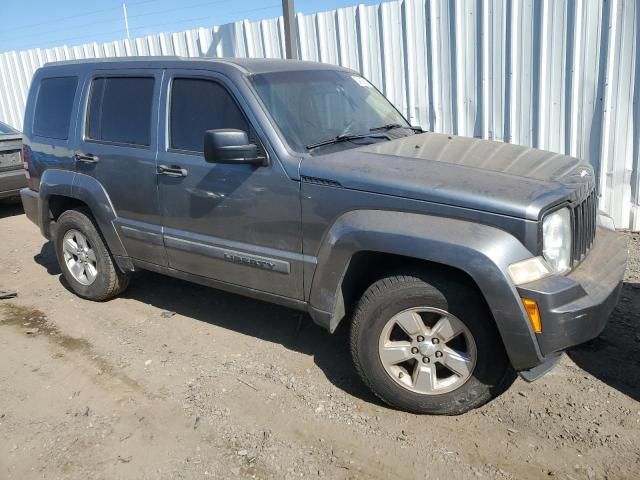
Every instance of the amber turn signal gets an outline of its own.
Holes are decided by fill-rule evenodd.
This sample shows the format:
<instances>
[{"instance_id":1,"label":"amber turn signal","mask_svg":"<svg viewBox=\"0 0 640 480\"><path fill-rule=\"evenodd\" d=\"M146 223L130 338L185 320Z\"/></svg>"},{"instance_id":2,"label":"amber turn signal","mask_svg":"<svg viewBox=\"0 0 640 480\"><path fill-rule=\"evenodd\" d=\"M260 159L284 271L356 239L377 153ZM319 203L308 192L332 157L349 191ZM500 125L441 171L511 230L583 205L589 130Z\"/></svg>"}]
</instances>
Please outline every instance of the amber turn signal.
<instances>
[{"instance_id":1,"label":"amber turn signal","mask_svg":"<svg viewBox=\"0 0 640 480\"><path fill-rule=\"evenodd\" d=\"M529 319L531 325L535 333L542 333L542 325L540 313L537 304L534 300L523 298L522 300Z\"/></svg>"}]
</instances>

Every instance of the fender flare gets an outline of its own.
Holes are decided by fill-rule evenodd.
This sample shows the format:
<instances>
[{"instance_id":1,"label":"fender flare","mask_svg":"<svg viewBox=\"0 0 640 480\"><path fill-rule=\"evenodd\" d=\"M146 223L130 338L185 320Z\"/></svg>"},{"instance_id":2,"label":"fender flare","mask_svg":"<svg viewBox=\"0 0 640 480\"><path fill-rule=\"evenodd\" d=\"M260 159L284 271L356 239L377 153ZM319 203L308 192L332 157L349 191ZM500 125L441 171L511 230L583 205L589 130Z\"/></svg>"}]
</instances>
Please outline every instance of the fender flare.
<instances>
[{"instance_id":1,"label":"fender flare","mask_svg":"<svg viewBox=\"0 0 640 480\"><path fill-rule=\"evenodd\" d=\"M476 283L490 308L514 368L525 368L543 358L515 287L511 281L507 269L510 264L531 257L531 253L514 237L505 231L487 225L456 219L412 213L372 210L357 210L348 212L339 217L325 236L318 253L316 270L313 277L309 304L313 320L333 332L345 315L344 300L342 296L342 281L348 269L350 261L356 253L365 251L401 255L453 267L466 273Z\"/></svg>"},{"instance_id":2,"label":"fender flare","mask_svg":"<svg viewBox=\"0 0 640 480\"><path fill-rule=\"evenodd\" d=\"M47 169L42 176L39 191L41 206L40 210L41 220L41 228L43 235L47 238L51 238L49 210L50 197L54 195L66 197L78 200L86 204L89 208L110 250L113 255L126 257L127 253L118 234L113 222L117 216L110 199L105 189L95 178L75 172L56 169Z\"/></svg>"}]
</instances>

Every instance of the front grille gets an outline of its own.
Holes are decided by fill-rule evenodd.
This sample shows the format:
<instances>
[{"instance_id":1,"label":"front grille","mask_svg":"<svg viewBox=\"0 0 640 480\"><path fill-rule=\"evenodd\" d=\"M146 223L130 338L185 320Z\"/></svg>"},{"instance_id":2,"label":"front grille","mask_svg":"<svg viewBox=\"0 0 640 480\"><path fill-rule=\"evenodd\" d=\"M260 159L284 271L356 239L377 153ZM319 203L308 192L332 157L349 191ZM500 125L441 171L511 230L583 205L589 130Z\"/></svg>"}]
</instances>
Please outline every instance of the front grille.
<instances>
[{"instance_id":1,"label":"front grille","mask_svg":"<svg viewBox=\"0 0 640 480\"><path fill-rule=\"evenodd\" d=\"M572 208L572 231L573 235L572 252L572 257L574 265L582 261L589 251L594 241L596 231L597 213L597 202L596 189L594 188L587 198Z\"/></svg>"}]
</instances>

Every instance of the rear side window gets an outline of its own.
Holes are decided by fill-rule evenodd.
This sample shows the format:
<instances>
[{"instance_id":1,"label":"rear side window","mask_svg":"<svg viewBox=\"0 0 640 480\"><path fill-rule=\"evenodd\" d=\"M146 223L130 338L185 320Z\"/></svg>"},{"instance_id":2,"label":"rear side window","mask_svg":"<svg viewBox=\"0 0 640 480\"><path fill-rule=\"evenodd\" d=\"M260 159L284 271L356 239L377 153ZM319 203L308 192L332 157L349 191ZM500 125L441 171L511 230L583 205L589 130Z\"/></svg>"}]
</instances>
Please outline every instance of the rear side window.
<instances>
[{"instance_id":1,"label":"rear side window","mask_svg":"<svg viewBox=\"0 0 640 480\"><path fill-rule=\"evenodd\" d=\"M33 133L42 137L65 140L68 138L72 110L78 81L77 77L57 77L55 78L46 78L41 80L39 88L35 107L33 127Z\"/></svg>"},{"instance_id":2,"label":"rear side window","mask_svg":"<svg viewBox=\"0 0 640 480\"><path fill-rule=\"evenodd\" d=\"M150 146L151 118L153 101L154 79L145 77L106 77L94 79L92 83L88 111L87 138L94 140L112 143L146 146Z\"/></svg>"},{"instance_id":3,"label":"rear side window","mask_svg":"<svg viewBox=\"0 0 640 480\"><path fill-rule=\"evenodd\" d=\"M249 133L249 126L243 114L227 90L221 85L213 81L202 79L191 79L179 78L172 81L170 121L170 148L175 149L196 152L203 152L204 134L206 130L226 128L239 129Z\"/></svg>"}]
</instances>

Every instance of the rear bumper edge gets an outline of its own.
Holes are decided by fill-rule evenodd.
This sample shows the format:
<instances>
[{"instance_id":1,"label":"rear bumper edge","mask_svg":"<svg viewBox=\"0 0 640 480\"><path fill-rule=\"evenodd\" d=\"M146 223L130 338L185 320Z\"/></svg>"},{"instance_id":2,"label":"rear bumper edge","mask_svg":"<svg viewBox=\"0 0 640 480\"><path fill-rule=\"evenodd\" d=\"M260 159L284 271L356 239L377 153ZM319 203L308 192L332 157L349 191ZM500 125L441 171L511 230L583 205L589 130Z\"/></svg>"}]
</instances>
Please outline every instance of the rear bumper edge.
<instances>
[{"instance_id":1,"label":"rear bumper edge","mask_svg":"<svg viewBox=\"0 0 640 480\"><path fill-rule=\"evenodd\" d=\"M36 192L28 188L24 188L20 190L20 195L22 202L23 207L26 215L33 223L37 225L41 228L40 221L41 216L40 215L39 196L38 192Z\"/></svg>"}]
</instances>

